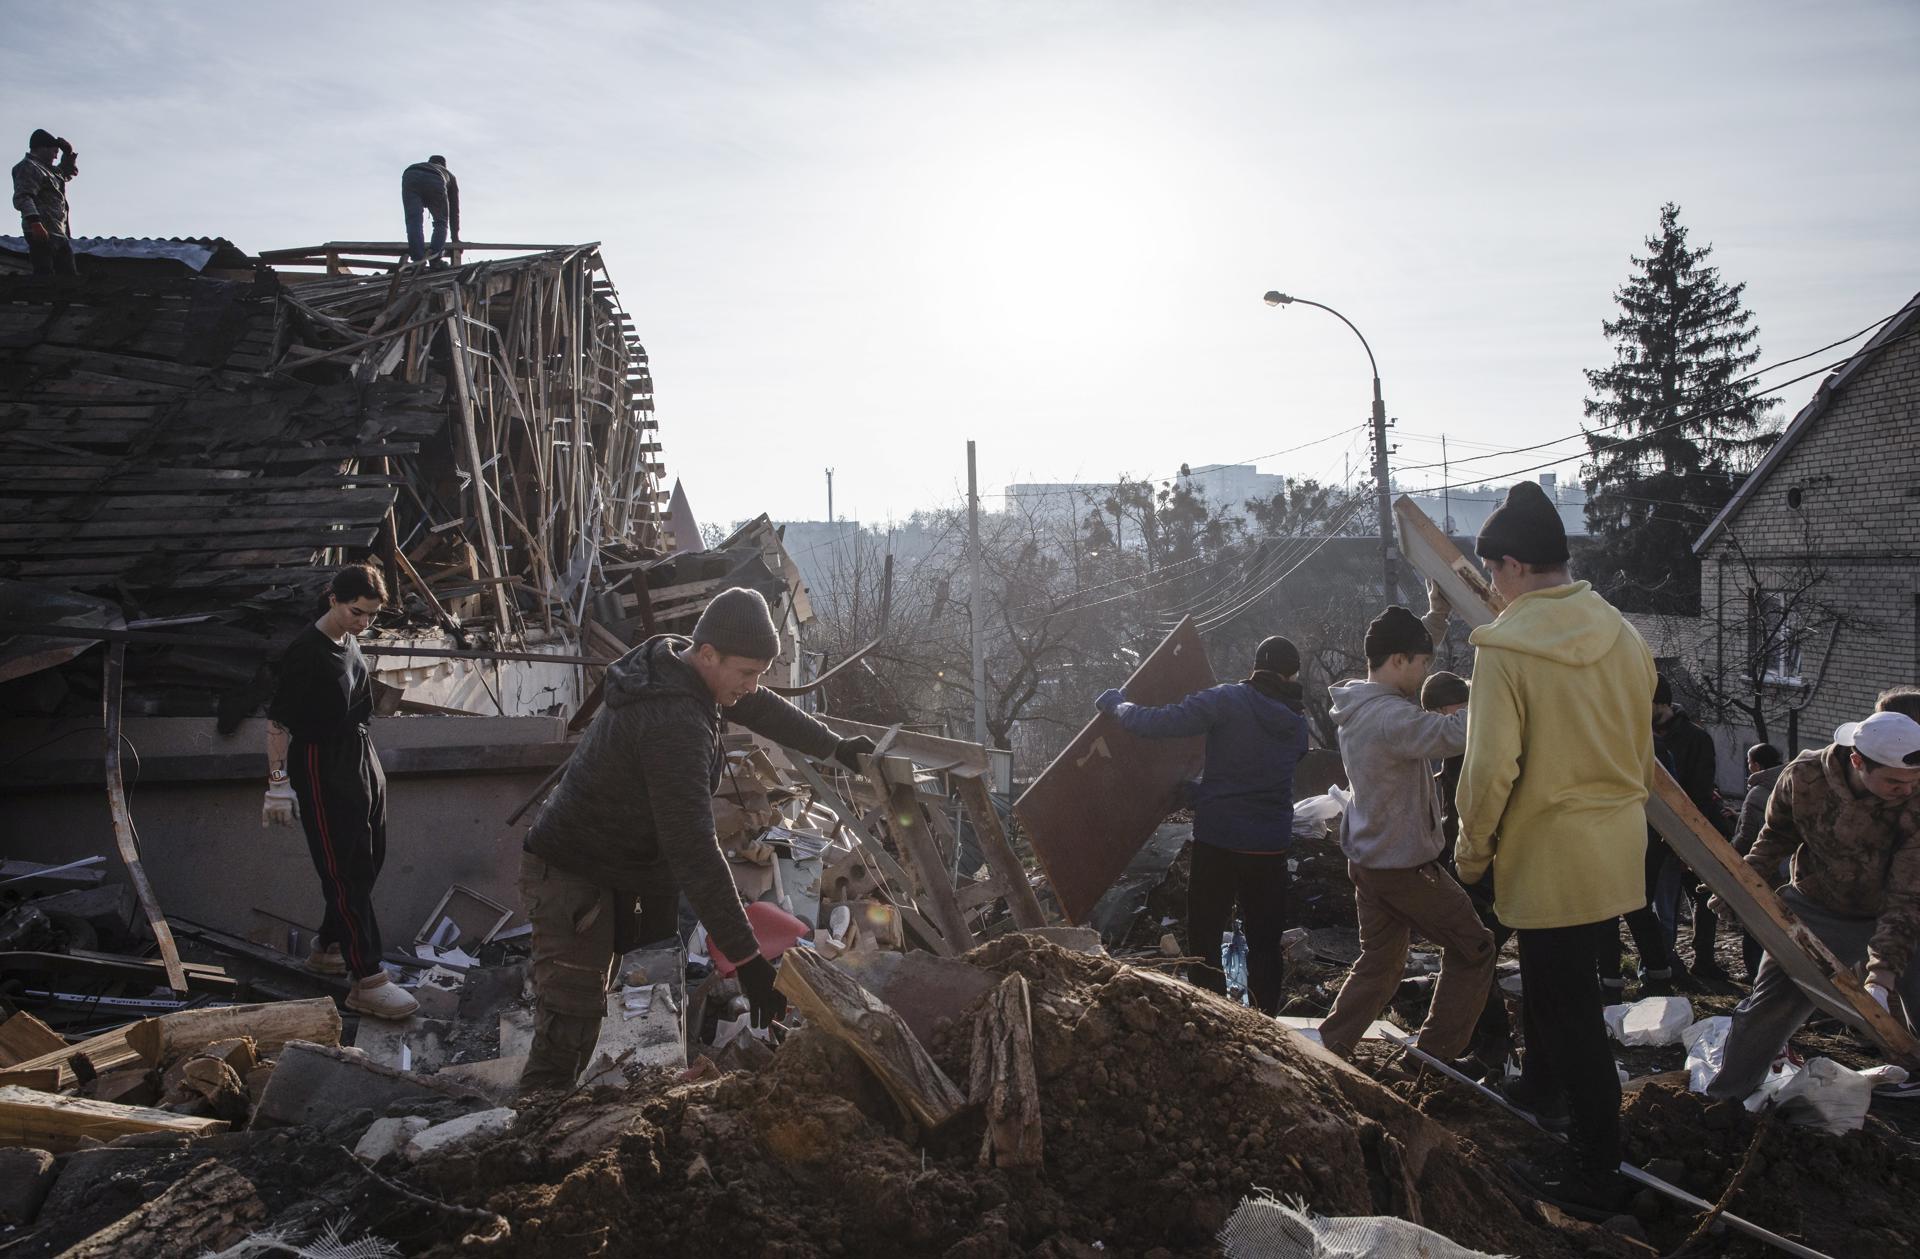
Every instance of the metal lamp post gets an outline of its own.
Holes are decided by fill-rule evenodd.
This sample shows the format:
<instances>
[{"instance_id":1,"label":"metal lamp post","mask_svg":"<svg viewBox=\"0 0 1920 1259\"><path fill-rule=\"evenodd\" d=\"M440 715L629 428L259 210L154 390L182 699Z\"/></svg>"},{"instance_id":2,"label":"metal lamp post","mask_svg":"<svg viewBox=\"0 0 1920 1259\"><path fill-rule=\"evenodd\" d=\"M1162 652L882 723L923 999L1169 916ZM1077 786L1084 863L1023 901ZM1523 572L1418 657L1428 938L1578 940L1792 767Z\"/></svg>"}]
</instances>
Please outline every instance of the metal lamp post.
<instances>
[{"instance_id":1,"label":"metal lamp post","mask_svg":"<svg viewBox=\"0 0 1920 1259\"><path fill-rule=\"evenodd\" d=\"M1389 603L1398 598L1397 573L1398 554L1393 523L1386 434L1387 421L1377 364L1365 337L1353 323L1331 306L1270 290L1263 297L1269 306L1301 304L1328 312L1345 324L1359 339L1367 355L1372 373L1372 397L1373 471L1376 484L1378 523L1382 553L1383 589Z\"/></svg>"}]
</instances>

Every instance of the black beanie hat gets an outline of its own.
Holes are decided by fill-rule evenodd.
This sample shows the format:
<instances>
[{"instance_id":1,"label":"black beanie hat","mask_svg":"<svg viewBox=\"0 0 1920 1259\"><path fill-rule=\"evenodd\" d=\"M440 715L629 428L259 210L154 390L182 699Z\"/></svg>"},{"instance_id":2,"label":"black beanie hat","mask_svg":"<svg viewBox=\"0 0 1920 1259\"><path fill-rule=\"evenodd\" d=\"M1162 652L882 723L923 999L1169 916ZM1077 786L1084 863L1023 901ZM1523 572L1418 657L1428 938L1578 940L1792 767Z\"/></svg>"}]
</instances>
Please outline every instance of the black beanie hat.
<instances>
[{"instance_id":1,"label":"black beanie hat","mask_svg":"<svg viewBox=\"0 0 1920 1259\"><path fill-rule=\"evenodd\" d=\"M1284 676L1292 676L1298 674L1300 667L1300 656L1296 645L1288 638L1281 636L1270 636L1262 641L1257 649L1254 666L1256 671L1268 671Z\"/></svg>"},{"instance_id":2,"label":"black beanie hat","mask_svg":"<svg viewBox=\"0 0 1920 1259\"><path fill-rule=\"evenodd\" d=\"M43 129L37 129L32 132L28 146L29 150L58 147L57 137Z\"/></svg>"},{"instance_id":3,"label":"black beanie hat","mask_svg":"<svg viewBox=\"0 0 1920 1259\"><path fill-rule=\"evenodd\" d=\"M1380 661L1395 653L1411 655L1431 655L1435 648L1429 631L1409 609L1400 605L1391 605L1369 624L1364 641L1364 651L1370 663Z\"/></svg>"},{"instance_id":4,"label":"black beanie hat","mask_svg":"<svg viewBox=\"0 0 1920 1259\"><path fill-rule=\"evenodd\" d=\"M1657 675L1656 684L1653 695L1653 703L1671 705L1673 701L1671 681L1664 675Z\"/></svg>"},{"instance_id":5,"label":"black beanie hat","mask_svg":"<svg viewBox=\"0 0 1920 1259\"><path fill-rule=\"evenodd\" d=\"M1557 509L1536 482L1520 481L1510 487L1504 502L1489 515L1476 540L1475 553L1483 559L1496 560L1508 556L1531 565L1564 565L1569 557L1565 530Z\"/></svg>"},{"instance_id":6,"label":"black beanie hat","mask_svg":"<svg viewBox=\"0 0 1920 1259\"><path fill-rule=\"evenodd\" d=\"M758 660L771 660L778 656L780 649L779 637L766 601L758 591L736 586L722 592L711 600L698 619L692 633L693 642L710 644L723 655L745 657Z\"/></svg>"},{"instance_id":7,"label":"black beanie hat","mask_svg":"<svg viewBox=\"0 0 1920 1259\"><path fill-rule=\"evenodd\" d=\"M430 156L428 160L430 164L440 165L444 167L447 163L447 159L443 155L435 154Z\"/></svg>"},{"instance_id":8,"label":"black beanie hat","mask_svg":"<svg viewBox=\"0 0 1920 1259\"><path fill-rule=\"evenodd\" d=\"M1455 704L1469 702L1469 684L1465 679L1449 671L1442 670L1431 673L1424 682L1420 694L1420 703L1423 709L1434 711Z\"/></svg>"}]
</instances>

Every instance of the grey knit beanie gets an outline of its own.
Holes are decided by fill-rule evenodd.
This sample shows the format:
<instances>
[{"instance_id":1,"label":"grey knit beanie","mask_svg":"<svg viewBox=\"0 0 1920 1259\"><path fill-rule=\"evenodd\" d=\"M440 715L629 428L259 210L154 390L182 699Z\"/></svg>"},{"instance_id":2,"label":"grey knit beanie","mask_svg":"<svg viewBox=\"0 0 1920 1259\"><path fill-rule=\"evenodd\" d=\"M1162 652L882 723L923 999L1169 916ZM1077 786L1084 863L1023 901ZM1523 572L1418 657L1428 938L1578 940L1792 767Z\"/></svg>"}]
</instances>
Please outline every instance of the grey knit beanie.
<instances>
[{"instance_id":1,"label":"grey knit beanie","mask_svg":"<svg viewBox=\"0 0 1920 1259\"><path fill-rule=\"evenodd\" d=\"M692 633L693 642L710 644L723 655L746 657L758 660L773 660L780 652L779 636L765 598L753 589L735 587L723 591L711 600L698 619Z\"/></svg>"}]
</instances>

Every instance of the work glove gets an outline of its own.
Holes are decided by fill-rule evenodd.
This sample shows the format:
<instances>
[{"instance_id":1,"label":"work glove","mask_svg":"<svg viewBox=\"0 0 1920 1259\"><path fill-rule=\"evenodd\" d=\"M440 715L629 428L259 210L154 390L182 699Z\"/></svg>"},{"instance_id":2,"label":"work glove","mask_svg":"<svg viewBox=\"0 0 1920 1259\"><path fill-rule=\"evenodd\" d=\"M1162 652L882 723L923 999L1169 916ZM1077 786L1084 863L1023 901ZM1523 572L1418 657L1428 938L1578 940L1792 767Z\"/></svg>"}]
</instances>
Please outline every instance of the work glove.
<instances>
[{"instance_id":1,"label":"work glove","mask_svg":"<svg viewBox=\"0 0 1920 1259\"><path fill-rule=\"evenodd\" d=\"M297 798L290 782L284 780L270 783L265 794L262 816L262 826L290 826L295 825L299 818L299 808Z\"/></svg>"},{"instance_id":2,"label":"work glove","mask_svg":"<svg viewBox=\"0 0 1920 1259\"><path fill-rule=\"evenodd\" d=\"M749 1030L763 1037L786 1012L787 1000L775 987L776 972L772 964L763 956L757 956L737 967L737 977L741 988L749 1003Z\"/></svg>"},{"instance_id":3,"label":"work glove","mask_svg":"<svg viewBox=\"0 0 1920 1259\"><path fill-rule=\"evenodd\" d=\"M1891 975L1884 971L1877 970L1868 972L1865 978L1865 987L1868 994L1883 1010L1889 1010L1889 996L1892 985Z\"/></svg>"},{"instance_id":4,"label":"work glove","mask_svg":"<svg viewBox=\"0 0 1920 1259\"><path fill-rule=\"evenodd\" d=\"M1109 688L1098 696L1095 703L1096 708L1101 712L1111 714L1121 704L1125 702L1125 694L1118 688Z\"/></svg>"},{"instance_id":5,"label":"work glove","mask_svg":"<svg viewBox=\"0 0 1920 1259\"><path fill-rule=\"evenodd\" d=\"M1450 618L1453 610L1451 603L1436 582L1429 580L1426 585L1428 604L1428 615Z\"/></svg>"},{"instance_id":6,"label":"work glove","mask_svg":"<svg viewBox=\"0 0 1920 1259\"><path fill-rule=\"evenodd\" d=\"M43 222L36 218L24 221L24 231L26 236L33 244L46 245L50 240L50 234Z\"/></svg>"},{"instance_id":7,"label":"work glove","mask_svg":"<svg viewBox=\"0 0 1920 1259\"><path fill-rule=\"evenodd\" d=\"M862 768L860 757L873 755L877 748L874 740L863 735L840 740L832 754L832 758L852 773L860 773Z\"/></svg>"}]
</instances>

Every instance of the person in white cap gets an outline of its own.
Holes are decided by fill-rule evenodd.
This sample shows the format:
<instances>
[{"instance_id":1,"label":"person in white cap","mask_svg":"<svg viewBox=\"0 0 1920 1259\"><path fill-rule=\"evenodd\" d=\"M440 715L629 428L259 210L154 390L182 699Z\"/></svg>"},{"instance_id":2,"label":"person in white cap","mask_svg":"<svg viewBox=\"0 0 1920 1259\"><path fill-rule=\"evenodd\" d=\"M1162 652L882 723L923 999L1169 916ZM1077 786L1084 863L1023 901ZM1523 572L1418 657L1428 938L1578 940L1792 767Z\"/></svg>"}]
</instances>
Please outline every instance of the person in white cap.
<instances>
[{"instance_id":1,"label":"person in white cap","mask_svg":"<svg viewBox=\"0 0 1920 1259\"><path fill-rule=\"evenodd\" d=\"M1920 935L1920 726L1897 712L1877 712L1863 721L1841 724L1828 748L1804 752L1784 769L1767 801L1765 824L1744 860L1772 884L1782 861L1791 858L1791 876L1780 898L1844 965L1865 965L1867 992L1885 1008L1896 991L1911 1017L1920 1011L1920 967L1913 964ZM1764 958L1751 993L1733 1012L1723 1066L1706 1091L1710 1097L1744 1099L1764 1080L1768 1068L1816 1007L1772 956Z\"/></svg>"}]
</instances>

